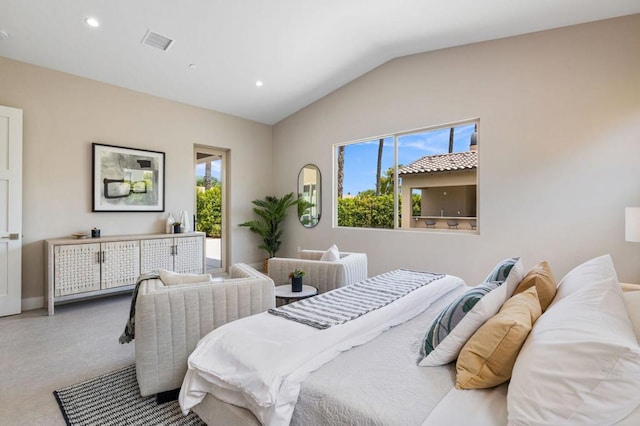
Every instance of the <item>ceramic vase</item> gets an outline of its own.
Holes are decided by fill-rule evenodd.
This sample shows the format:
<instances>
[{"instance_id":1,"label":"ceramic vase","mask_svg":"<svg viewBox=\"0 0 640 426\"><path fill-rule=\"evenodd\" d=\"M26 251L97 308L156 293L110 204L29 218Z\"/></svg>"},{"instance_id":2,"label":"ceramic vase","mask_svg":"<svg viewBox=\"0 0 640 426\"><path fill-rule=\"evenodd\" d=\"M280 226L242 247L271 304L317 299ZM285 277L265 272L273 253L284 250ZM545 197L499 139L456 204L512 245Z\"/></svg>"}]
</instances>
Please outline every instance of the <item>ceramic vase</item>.
<instances>
[{"instance_id":1,"label":"ceramic vase","mask_svg":"<svg viewBox=\"0 0 640 426\"><path fill-rule=\"evenodd\" d=\"M166 228L165 230L167 234L173 233L173 224L175 221L175 220L170 212L169 214L166 221Z\"/></svg>"},{"instance_id":2,"label":"ceramic vase","mask_svg":"<svg viewBox=\"0 0 640 426\"><path fill-rule=\"evenodd\" d=\"M188 214L186 210L182 211L180 219L182 225L181 226L181 232L190 232L190 228Z\"/></svg>"},{"instance_id":3,"label":"ceramic vase","mask_svg":"<svg viewBox=\"0 0 640 426\"><path fill-rule=\"evenodd\" d=\"M294 277L291 279L292 291L293 292L301 292L303 284L302 283L302 277Z\"/></svg>"}]
</instances>

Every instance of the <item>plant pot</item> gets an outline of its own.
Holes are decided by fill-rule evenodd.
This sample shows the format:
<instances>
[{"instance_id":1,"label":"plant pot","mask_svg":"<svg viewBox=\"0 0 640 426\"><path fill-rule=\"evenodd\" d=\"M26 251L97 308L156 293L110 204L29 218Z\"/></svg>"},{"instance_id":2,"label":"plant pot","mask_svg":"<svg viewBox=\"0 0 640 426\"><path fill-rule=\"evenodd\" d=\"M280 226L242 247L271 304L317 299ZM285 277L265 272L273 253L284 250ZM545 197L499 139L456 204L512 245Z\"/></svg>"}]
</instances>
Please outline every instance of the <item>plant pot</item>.
<instances>
[{"instance_id":1,"label":"plant pot","mask_svg":"<svg viewBox=\"0 0 640 426\"><path fill-rule=\"evenodd\" d=\"M183 232L181 230L181 225L179 224L174 224L173 227L174 233L179 233Z\"/></svg>"},{"instance_id":2,"label":"plant pot","mask_svg":"<svg viewBox=\"0 0 640 426\"><path fill-rule=\"evenodd\" d=\"M293 292L301 292L303 284L302 283L302 277L298 277L298 278L295 277L291 279L292 291Z\"/></svg>"}]
</instances>

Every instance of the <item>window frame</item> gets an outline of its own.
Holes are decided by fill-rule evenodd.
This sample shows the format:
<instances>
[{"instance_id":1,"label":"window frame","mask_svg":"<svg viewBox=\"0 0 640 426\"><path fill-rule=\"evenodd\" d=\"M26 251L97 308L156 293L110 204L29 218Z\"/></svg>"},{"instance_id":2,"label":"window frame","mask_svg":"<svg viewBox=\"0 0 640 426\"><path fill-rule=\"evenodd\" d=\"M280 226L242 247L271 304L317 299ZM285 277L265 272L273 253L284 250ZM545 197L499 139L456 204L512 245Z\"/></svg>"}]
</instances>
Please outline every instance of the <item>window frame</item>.
<instances>
[{"instance_id":1,"label":"window frame","mask_svg":"<svg viewBox=\"0 0 640 426\"><path fill-rule=\"evenodd\" d=\"M399 156L399 139L404 136L417 135L444 129L460 127L471 124L475 124L476 144L479 145L481 121L479 117L475 117L442 124L432 125L415 129L389 133L345 142L332 144L333 183L332 206L332 228L372 230L397 231L439 232L480 235L480 176L479 172L480 166L480 156L478 151L475 169L475 204L475 215L469 222L471 229L448 229L421 227L403 227L401 221L401 213L400 203L402 196L398 164ZM338 175L339 147L374 141L391 137L393 145L393 227L385 228L350 226L338 225L338 214ZM456 153L465 151L452 151ZM472 227L471 222L475 223Z\"/></svg>"}]
</instances>

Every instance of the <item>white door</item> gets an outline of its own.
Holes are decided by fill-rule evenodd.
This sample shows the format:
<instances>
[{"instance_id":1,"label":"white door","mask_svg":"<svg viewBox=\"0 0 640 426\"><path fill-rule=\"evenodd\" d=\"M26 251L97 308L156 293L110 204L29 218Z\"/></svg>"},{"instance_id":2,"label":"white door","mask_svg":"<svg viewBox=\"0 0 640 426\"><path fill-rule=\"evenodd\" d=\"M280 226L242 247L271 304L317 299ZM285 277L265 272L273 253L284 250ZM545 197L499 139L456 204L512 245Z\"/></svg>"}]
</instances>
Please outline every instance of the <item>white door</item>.
<instances>
[{"instance_id":1,"label":"white door","mask_svg":"<svg viewBox=\"0 0 640 426\"><path fill-rule=\"evenodd\" d=\"M21 227L22 209L22 110L8 107L0 106L0 316L16 314L21 313L21 265L22 231Z\"/></svg>"}]
</instances>

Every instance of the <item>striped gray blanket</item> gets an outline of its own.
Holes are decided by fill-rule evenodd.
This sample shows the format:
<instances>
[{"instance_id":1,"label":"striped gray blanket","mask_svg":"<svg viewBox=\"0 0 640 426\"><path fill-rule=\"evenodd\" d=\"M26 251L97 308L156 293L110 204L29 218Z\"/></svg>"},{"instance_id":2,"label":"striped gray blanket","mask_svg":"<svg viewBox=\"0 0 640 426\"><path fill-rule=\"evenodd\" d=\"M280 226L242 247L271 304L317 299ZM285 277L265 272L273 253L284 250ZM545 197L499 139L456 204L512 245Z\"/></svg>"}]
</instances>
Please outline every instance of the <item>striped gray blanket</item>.
<instances>
[{"instance_id":1,"label":"striped gray blanket","mask_svg":"<svg viewBox=\"0 0 640 426\"><path fill-rule=\"evenodd\" d=\"M335 325L342 324L385 306L419 288L445 276L444 274L439 274L398 269L375 276L366 280L284 306L268 309L268 313L320 329L325 329Z\"/></svg>"}]
</instances>

